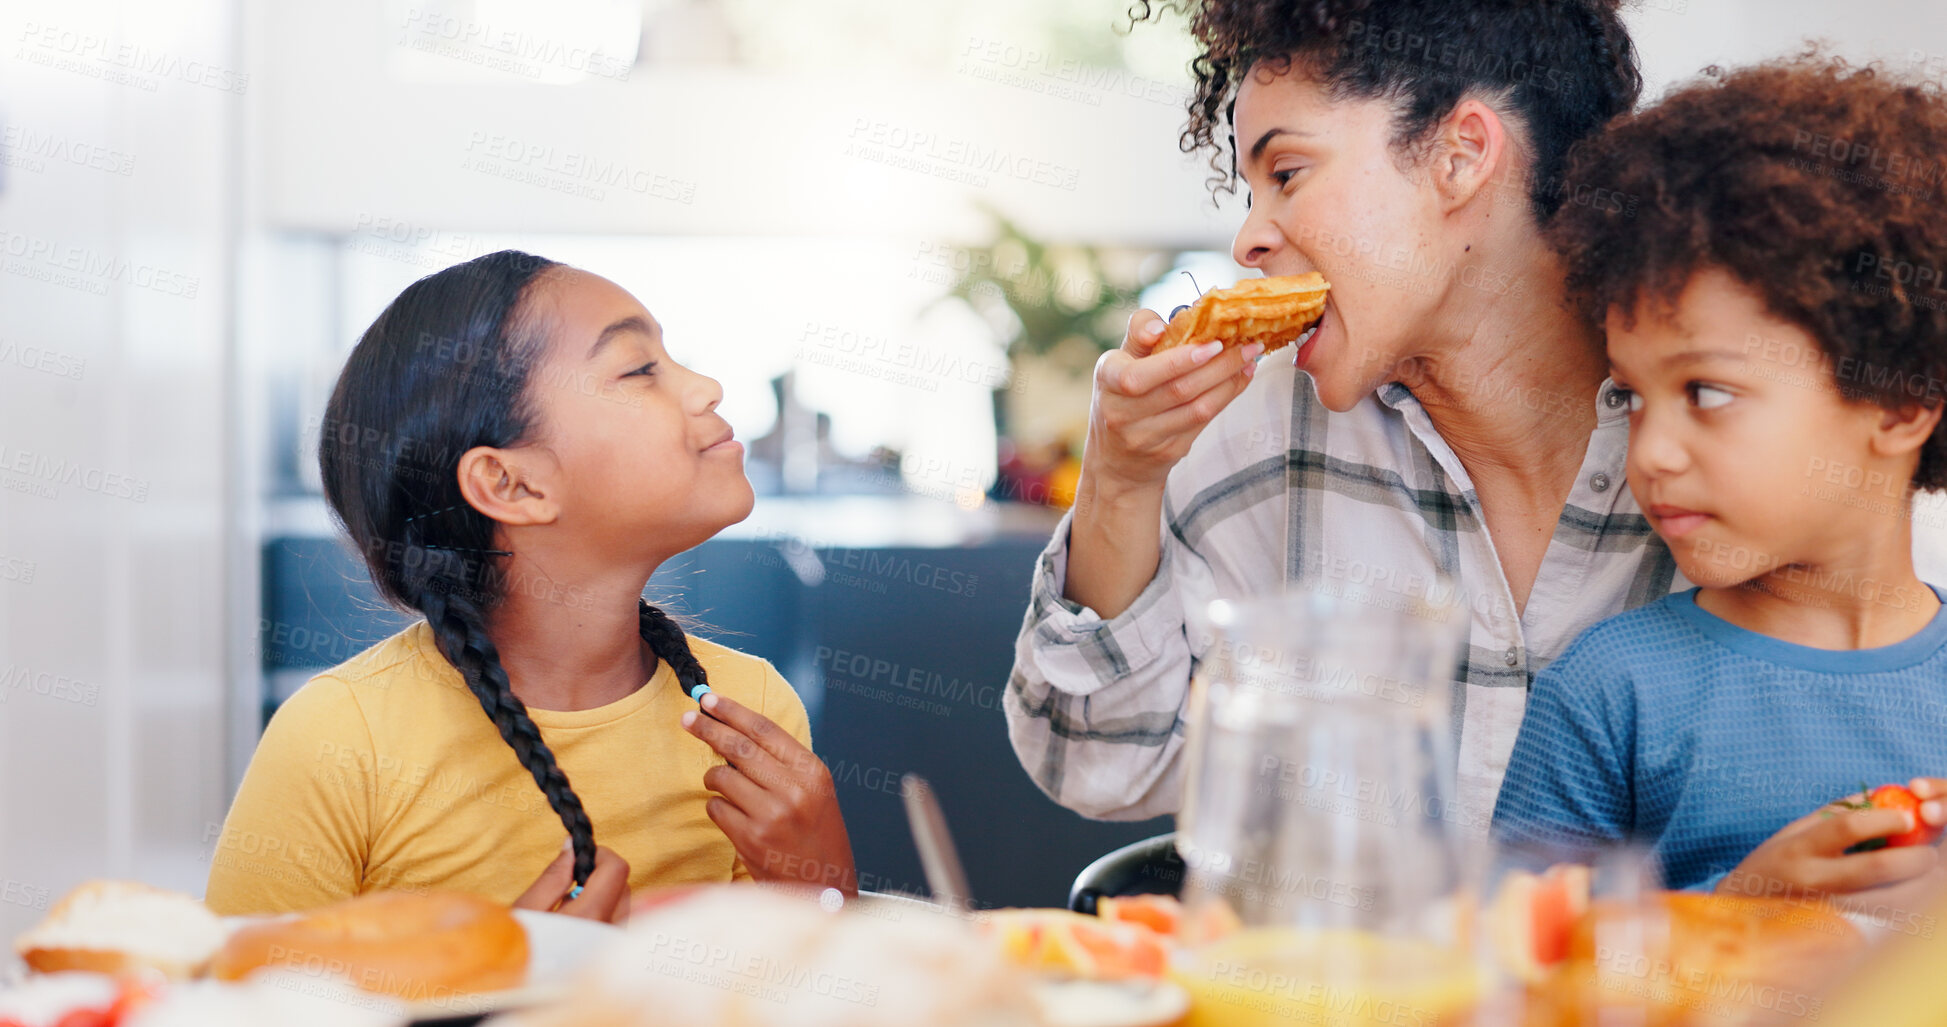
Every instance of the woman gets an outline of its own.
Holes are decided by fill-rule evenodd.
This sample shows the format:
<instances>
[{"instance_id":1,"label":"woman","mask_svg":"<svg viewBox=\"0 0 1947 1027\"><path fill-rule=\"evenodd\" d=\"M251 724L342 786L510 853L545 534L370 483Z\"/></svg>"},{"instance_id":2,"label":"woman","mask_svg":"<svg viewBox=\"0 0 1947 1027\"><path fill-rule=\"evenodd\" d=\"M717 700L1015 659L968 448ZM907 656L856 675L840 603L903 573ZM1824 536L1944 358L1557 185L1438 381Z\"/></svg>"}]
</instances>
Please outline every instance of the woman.
<instances>
[{"instance_id":1,"label":"woman","mask_svg":"<svg viewBox=\"0 0 1947 1027\"><path fill-rule=\"evenodd\" d=\"M1201 646L1184 631L1186 613L1215 597L1267 592L1297 581L1345 580L1410 594L1445 574L1471 598L1471 638L1454 698L1460 735L1456 820L1485 829L1533 675L1591 622L1686 586L1625 487L1626 410L1607 380L1602 337L1565 305L1562 268L1539 229L1561 202L1632 203L1632 199L1562 188L1560 172L1568 147L1635 103L1641 79L1615 0L1202 0L1192 10L1197 86L1183 148L1210 148L1218 188L1246 184L1250 207L1232 250L1239 263L1273 276L1318 271L1333 285L1322 322L1293 358L1182 347L1152 355L1163 321L1150 310L1136 314L1123 347L1100 360L1076 504L1041 560L1005 706L1017 755L1047 794L1086 815L1131 820L1175 811L1182 791L1181 713Z\"/></svg>"}]
</instances>

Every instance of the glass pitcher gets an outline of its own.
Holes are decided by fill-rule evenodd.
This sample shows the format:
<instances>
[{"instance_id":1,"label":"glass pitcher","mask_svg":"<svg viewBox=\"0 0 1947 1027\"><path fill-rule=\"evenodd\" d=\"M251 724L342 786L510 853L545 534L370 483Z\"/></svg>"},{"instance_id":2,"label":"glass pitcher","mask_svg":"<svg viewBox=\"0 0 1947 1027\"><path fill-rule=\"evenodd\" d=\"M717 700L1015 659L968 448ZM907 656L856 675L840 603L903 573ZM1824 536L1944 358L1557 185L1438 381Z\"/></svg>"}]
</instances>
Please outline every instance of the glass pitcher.
<instances>
[{"instance_id":1,"label":"glass pitcher","mask_svg":"<svg viewBox=\"0 0 1947 1027\"><path fill-rule=\"evenodd\" d=\"M1436 580L1424 595L1327 585L1267 598L1213 603L1190 625L1208 644L1193 683L1188 720L1186 795L1176 841L1187 868L1181 934L1189 953L1177 976L1196 998L1190 1024L1433 1024L1456 1016L1472 1004L1477 988L1469 946L1468 856L1448 810L1455 788L1454 680L1468 626L1468 609L1448 582Z\"/></svg>"}]
</instances>

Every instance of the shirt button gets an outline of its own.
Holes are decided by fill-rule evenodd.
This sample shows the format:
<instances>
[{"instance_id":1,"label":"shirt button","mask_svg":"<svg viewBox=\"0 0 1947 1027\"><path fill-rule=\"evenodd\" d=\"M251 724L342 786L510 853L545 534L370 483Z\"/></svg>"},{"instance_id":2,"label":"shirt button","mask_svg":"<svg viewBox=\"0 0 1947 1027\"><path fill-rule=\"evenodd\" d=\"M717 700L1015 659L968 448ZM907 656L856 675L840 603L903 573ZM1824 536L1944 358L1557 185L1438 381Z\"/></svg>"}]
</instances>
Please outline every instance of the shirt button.
<instances>
[{"instance_id":1,"label":"shirt button","mask_svg":"<svg viewBox=\"0 0 1947 1027\"><path fill-rule=\"evenodd\" d=\"M1592 489L1597 492L1602 492L1607 490L1610 485L1610 478L1605 473L1597 472L1589 479L1589 484Z\"/></svg>"},{"instance_id":2,"label":"shirt button","mask_svg":"<svg viewBox=\"0 0 1947 1027\"><path fill-rule=\"evenodd\" d=\"M1512 667L1517 666L1520 660L1519 650L1515 647L1510 647L1503 656L1507 666Z\"/></svg>"},{"instance_id":3,"label":"shirt button","mask_svg":"<svg viewBox=\"0 0 1947 1027\"><path fill-rule=\"evenodd\" d=\"M1613 388L1605 392L1603 399L1604 404L1611 409L1615 409L1621 407L1625 401L1620 391Z\"/></svg>"}]
</instances>

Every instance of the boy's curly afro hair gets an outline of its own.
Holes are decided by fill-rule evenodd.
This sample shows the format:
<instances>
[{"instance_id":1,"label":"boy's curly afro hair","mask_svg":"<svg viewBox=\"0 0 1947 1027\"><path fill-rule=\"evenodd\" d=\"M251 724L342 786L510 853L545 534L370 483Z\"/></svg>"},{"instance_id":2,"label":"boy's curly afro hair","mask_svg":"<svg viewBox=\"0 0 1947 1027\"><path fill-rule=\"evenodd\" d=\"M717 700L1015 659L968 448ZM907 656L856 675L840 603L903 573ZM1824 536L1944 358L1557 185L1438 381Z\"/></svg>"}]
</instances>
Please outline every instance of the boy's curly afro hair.
<instances>
[{"instance_id":1,"label":"boy's curly afro hair","mask_svg":"<svg viewBox=\"0 0 1947 1027\"><path fill-rule=\"evenodd\" d=\"M1560 170L1568 148L1635 104L1642 86L1635 51L1619 14L1620 0L1133 0L1131 23L1187 12L1200 52L1190 66L1196 80L1180 145L1184 153L1209 150L1212 192L1236 192L1235 142L1230 121L1237 86L1259 61L1276 71L1297 67L1342 99L1390 99L1395 105L1395 142L1403 151L1423 140L1461 100L1472 95L1503 104L1518 116L1534 154L1529 197L1539 222L1561 203Z\"/></svg>"},{"instance_id":2,"label":"boy's curly afro hair","mask_svg":"<svg viewBox=\"0 0 1947 1027\"><path fill-rule=\"evenodd\" d=\"M1668 310L1697 270L1720 267L1761 296L1772 314L1800 325L1818 340L1841 395L1892 409L1947 403L1947 221L1942 188L1947 159L1947 105L1939 87L1813 52L1728 73L1713 67L1648 110L1626 118L1573 150L1567 175L1571 195L1609 195L1606 202L1565 204L1547 230L1550 242L1566 261L1571 299L1597 324L1613 309L1629 323L1651 303ZM1923 489L1947 488L1947 432L1937 431L1922 452L1914 484Z\"/></svg>"}]
</instances>

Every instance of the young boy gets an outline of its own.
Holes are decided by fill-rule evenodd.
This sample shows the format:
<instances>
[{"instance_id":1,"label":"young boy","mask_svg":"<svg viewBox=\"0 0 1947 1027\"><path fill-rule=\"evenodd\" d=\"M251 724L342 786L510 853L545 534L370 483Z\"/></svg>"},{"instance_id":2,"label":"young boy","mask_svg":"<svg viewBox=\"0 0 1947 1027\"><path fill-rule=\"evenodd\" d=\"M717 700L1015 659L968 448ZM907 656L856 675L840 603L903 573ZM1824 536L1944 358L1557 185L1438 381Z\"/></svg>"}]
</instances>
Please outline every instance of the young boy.
<instances>
[{"instance_id":1,"label":"young boy","mask_svg":"<svg viewBox=\"0 0 1947 1027\"><path fill-rule=\"evenodd\" d=\"M1897 884L1922 891L1934 885L1937 851L1929 844L1851 851L1860 843L1947 823L1947 619L1941 590L1917 578L1911 559L1913 490L1947 487L1947 432L1939 427L1947 391L1947 225L1940 191L1947 150L1947 107L1939 94L1836 60L1805 58L1712 76L1617 124L1576 155L1567 182L1631 198L1629 204L1566 204L1549 229L1580 305L1605 327L1613 380L1629 410L1628 485L1687 580L1699 586L1594 625L1536 679L1493 819L1504 845L1584 858L1602 845L1650 845L1669 886L1760 894L1851 893ZM1864 784L1907 783L1923 803L1917 811L1850 812L1834 805Z\"/></svg>"}]
</instances>

